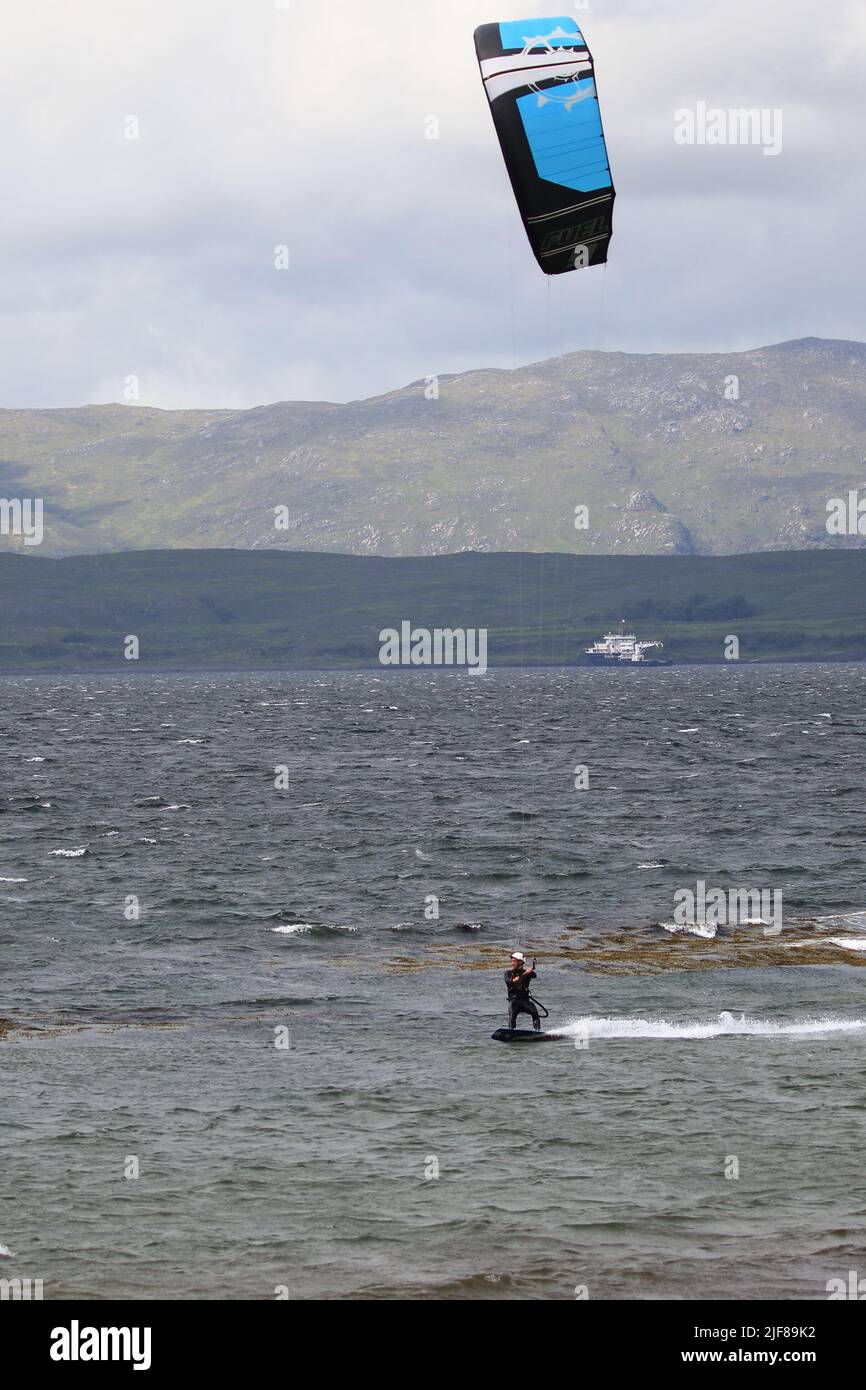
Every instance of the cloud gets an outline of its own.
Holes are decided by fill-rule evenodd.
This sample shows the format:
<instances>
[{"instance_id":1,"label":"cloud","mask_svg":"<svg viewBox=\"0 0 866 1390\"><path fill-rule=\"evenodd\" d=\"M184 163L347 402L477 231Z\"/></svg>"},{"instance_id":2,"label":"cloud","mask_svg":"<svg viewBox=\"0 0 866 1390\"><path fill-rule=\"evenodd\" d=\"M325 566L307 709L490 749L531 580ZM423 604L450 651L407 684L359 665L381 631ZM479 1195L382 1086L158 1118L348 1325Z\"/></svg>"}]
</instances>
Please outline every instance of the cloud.
<instances>
[{"instance_id":1,"label":"cloud","mask_svg":"<svg viewBox=\"0 0 866 1390\"><path fill-rule=\"evenodd\" d=\"M4 217L0 232L3 406L64 405L122 398L126 377L137 376L145 405L241 407L286 398L348 399L378 393L431 373L521 362L586 346L635 351L732 349L799 336L866 337L866 299L860 267L866 176L859 153L866 26L857 0L839 0L828 19L802 0L665 3L597 3L576 10L594 53L617 196L609 267L545 281L528 252L473 57L472 29L495 16L486 0L439 0L432 6L407 6L404 0L293 0L284 10L269 0L134 0L35 0L6 19L7 71L0 99ZM752 147L676 146L673 113L701 101L724 108L756 105L783 111L783 149L775 159ZM509 12L542 17L551 6L530 2ZM274 269L275 246L289 247L289 269ZM439 139L424 138L430 116L439 121Z\"/></svg>"}]
</instances>

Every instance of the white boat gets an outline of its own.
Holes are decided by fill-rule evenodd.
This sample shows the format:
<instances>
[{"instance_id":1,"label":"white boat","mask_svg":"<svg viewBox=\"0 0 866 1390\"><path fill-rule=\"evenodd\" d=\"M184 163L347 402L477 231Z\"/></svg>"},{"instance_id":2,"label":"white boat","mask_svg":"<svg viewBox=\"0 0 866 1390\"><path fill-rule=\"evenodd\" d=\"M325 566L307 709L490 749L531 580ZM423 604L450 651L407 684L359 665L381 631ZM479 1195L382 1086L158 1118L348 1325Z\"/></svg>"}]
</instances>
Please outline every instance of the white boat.
<instances>
[{"instance_id":1,"label":"white boat","mask_svg":"<svg viewBox=\"0 0 866 1390\"><path fill-rule=\"evenodd\" d=\"M645 653L653 649L663 649L662 641L638 641L635 634L625 632L625 619L622 619L620 633L607 632L602 640L596 642L589 648L585 649L585 653L594 664L622 666L666 666L672 664L670 660L645 657Z\"/></svg>"}]
</instances>

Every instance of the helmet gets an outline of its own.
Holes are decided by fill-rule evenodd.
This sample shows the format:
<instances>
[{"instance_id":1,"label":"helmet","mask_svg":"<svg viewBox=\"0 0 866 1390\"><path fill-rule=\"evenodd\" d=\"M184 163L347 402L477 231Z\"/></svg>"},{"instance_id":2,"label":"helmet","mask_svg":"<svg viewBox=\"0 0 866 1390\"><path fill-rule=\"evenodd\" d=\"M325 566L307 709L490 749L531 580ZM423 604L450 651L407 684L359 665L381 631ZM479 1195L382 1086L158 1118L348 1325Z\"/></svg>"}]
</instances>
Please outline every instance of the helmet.
<instances>
[{"instance_id":1,"label":"helmet","mask_svg":"<svg viewBox=\"0 0 866 1390\"><path fill-rule=\"evenodd\" d=\"M525 957L523 953L519 951L514 951L511 956L512 960L517 960L521 962L525 962Z\"/></svg>"}]
</instances>

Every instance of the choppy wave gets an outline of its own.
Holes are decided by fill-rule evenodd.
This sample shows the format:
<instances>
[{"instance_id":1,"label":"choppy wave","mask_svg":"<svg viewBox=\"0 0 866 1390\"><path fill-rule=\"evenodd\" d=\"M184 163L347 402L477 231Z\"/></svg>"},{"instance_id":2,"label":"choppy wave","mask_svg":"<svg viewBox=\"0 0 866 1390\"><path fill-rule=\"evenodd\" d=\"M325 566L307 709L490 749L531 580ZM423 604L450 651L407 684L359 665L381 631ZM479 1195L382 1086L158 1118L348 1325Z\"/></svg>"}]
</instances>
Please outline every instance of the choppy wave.
<instances>
[{"instance_id":1,"label":"choppy wave","mask_svg":"<svg viewBox=\"0 0 866 1390\"><path fill-rule=\"evenodd\" d=\"M818 922L831 922L846 925L858 926L866 930L866 910L850 910L852 911L817 916L814 920Z\"/></svg>"},{"instance_id":2,"label":"choppy wave","mask_svg":"<svg viewBox=\"0 0 866 1390\"><path fill-rule=\"evenodd\" d=\"M857 952L866 951L866 936L862 937L815 937L811 939L784 943L791 948L802 948L807 947L813 949L817 946L835 946L840 948Z\"/></svg>"},{"instance_id":3,"label":"choppy wave","mask_svg":"<svg viewBox=\"0 0 866 1390\"><path fill-rule=\"evenodd\" d=\"M318 923L296 922L289 922L279 924L270 928L273 933L290 935L311 933L317 935L325 936L338 933L354 933L358 931L357 926L333 925Z\"/></svg>"}]
</instances>

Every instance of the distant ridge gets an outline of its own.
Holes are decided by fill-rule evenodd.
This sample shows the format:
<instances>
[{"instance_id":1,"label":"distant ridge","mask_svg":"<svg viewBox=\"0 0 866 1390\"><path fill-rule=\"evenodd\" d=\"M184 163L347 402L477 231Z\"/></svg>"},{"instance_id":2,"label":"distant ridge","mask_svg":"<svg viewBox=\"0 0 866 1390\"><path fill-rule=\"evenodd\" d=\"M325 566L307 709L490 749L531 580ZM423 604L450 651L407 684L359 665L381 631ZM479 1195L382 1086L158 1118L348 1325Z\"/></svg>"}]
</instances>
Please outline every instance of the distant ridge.
<instances>
[{"instance_id":1,"label":"distant ridge","mask_svg":"<svg viewBox=\"0 0 866 1390\"><path fill-rule=\"evenodd\" d=\"M510 550L610 554L723 554L865 546L866 537L829 538L825 528L827 500L866 483L866 344L808 338L738 353L653 354L583 351L511 371L486 369L448 376L349 404L286 402L240 411L168 411L117 404L73 409L0 411L0 493L43 498L46 509L43 555L158 548L264 548L395 556ZM589 530L575 529L575 506L589 508ZM275 529L276 507L285 507L286 529ZM4 537L0 548L23 549L20 539Z\"/></svg>"}]
</instances>

